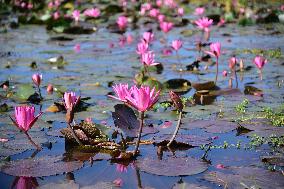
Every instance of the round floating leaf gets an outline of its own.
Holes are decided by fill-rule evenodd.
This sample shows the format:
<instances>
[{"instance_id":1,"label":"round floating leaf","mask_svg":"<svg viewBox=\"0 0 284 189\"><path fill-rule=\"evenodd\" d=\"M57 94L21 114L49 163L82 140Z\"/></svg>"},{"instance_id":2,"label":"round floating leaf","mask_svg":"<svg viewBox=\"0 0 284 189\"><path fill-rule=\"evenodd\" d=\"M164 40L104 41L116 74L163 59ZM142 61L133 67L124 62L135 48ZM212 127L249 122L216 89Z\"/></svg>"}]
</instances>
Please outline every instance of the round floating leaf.
<instances>
[{"instance_id":1,"label":"round floating leaf","mask_svg":"<svg viewBox=\"0 0 284 189\"><path fill-rule=\"evenodd\" d=\"M2 145L0 145L0 156L10 156L21 153L27 150L28 149L21 149L19 150L7 148Z\"/></svg>"},{"instance_id":2,"label":"round floating leaf","mask_svg":"<svg viewBox=\"0 0 284 189\"><path fill-rule=\"evenodd\" d=\"M23 100L27 100L31 95L33 95L35 90L33 88L31 84L23 84L19 86L18 86L17 90L15 94L16 98Z\"/></svg>"},{"instance_id":3,"label":"round floating leaf","mask_svg":"<svg viewBox=\"0 0 284 189\"><path fill-rule=\"evenodd\" d=\"M215 83L213 82L215 81L207 81L209 82L201 83L192 83L192 87L198 91L203 90L210 90L216 87Z\"/></svg>"},{"instance_id":4,"label":"round floating leaf","mask_svg":"<svg viewBox=\"0 0 284 189\"><path fill-rule=\"evenodd\" d=\"M284 184L284 180L282 175L276 172L272 172L264 169L253 167L229 167L227 168L230 172L225 173L221 172L210 172L205 175L205 179L209 181L223 185L227 187L228 188L240 189L249 188L273 188L278 189L283 188Z\"/></svg>"},{"instance_id":5,"label":"round floating leaf","mask_svg":"<svg viewBox=\"0 0 284 189\"><path fill-rule=\"evenodd\" d=\"M43 185L37 188L40 189L49 189L53 188L60 189L77 189L81 188L78 186L80 185L76 183L72 180L65 180L64 182L60 183L50 183Z\"/></svg>"},{"instance_id":6,"label":"round floating leaf","mask_svg":"<svg viewBox=\"0 0 284 189\"><path fill-rule=\"evenodd\" d=\"M238 124L236 123L223 120L195 120L197 121L189 122L187 123L182 125L183 128L190 129L194 129L199 128L203 129L207 132L212 133L224 133L229 132L236 129L238 126Z\"/></svg>"},{"instance_id":7,"label":"round floating leaf","mask_svg":"<svg viewBox=\"0 0 284 189\"><path fill-rule=\"evenodd\" d=\"M9 175L17 176L34 177L50 176L52 175L61 174L67 172L71 172L80 168L83 166L83 162L78 161L74 161L66 162L62 161L62 156L44 156L42 157L25 159L13 161L8 162L0 168L1 171Z\"/></svg>"},{"instance_id":8,"label":"round floating leaf","mask_svg":"<svg viewBox=\"0 0 284 189\"><path fill-rule=\"evenodd\" d=\"M178 158L174 158L170 158L161 160L149 158L145 158L137 161L137 167L142 171L152 174L157 175L168 176L172 176L193 175L201 173L207 170L208 166L206 163L196 159L190 157Z\"/></svg>"},{"instance_id":9,"label":"round floating leaf","mask_svg":"<svg viewBox=\"0 0 284 189\"><path fill-rule=\"evenodd\" d=\"M4 144L5 147L10 149L17 150L22 150L35 149L37 148L33 145L31 143L26 136L22 133L20 133L14 137L14 140L10 140ZM48 140L44 135L42 132L31 132L30 135L32 139L36 144L40 144L47 143L48 141Z\"/></svg>"},{"instance_id":10,"label":"round floating leaf","mask_svg":"<svg viewBox=\"0 0 284 189\"><path fill-rule=\"evenodd\" d=\"M105 182L101 181L99 182L94 185L81 187L81 189L120 189L121 187L116 186L114 183L110 182Z\"/></svg>"}]
</instances>

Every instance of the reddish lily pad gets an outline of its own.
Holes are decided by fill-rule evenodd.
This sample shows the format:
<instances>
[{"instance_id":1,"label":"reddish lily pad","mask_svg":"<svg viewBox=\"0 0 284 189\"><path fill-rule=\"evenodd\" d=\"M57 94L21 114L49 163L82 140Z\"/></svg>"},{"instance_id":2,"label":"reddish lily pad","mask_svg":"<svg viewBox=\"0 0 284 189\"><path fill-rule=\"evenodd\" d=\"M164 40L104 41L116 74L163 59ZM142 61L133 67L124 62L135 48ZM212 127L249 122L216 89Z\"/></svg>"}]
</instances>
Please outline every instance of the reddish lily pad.
<instances>
[{"instance_id":1,"label":"reddish lily pad","mask_svg":"<svg viewBox=\"0 0 284 189\"><path fill-rule=\"evenodd\" d=\"M194 129L198 128L203 129L207 132L212 133L224 133L229 132L236 129L238 126L238 124L236 123L223 120L195 120L197 121L190 122L186 124L183 124L182 127L186 129Z\"/></svg>"},{"instance_id":2,"label":"reddish lily pad","mask_svg":"<svg viewBox=\"0 0 284 189\"><path fill-rule=\"evenodd\" d=\"M176 158L170 157L171 158L160 160L158 159L146 158L139 160L136 163L137 167L142 171L152 174L156 175L169 176L180 176L193 175L201 173L207 170L208 166L205 162L189 157L180 158Z\"/></svg>"},{"instance_id":3,"label":"reddish lily pad","mask_svg":"<svg viewBox=\"0 0 284 189\"><path fill-rule=\"evenodd\" d=\"M83 162L78 161L74 161L66 162L62 161L62 156L44 156L42 157L25 159L13 161L8 162L5 164L0 168L1 172L3 172L9 175L17 176L34 177L50 176L52 175L61 174L67 172L71 172L75 170L79 169L83 166Z\"/></svg>"},{"instance_id":4,"label":"reddish lily pad","mask_svg":"<svg viewBox=\"0 0 284 189\"><path fill-rule=\"evenodd\" d=\"M228 167L227 169L232 172L231 173L215 172L210 172L205 175L205 179L209 181L223 185L224 187L237 189L250 188L283 188L284 184L284 180L282 175L276 172L272 172L261 168L251 167Z\"/></svg>"}]
</instances>

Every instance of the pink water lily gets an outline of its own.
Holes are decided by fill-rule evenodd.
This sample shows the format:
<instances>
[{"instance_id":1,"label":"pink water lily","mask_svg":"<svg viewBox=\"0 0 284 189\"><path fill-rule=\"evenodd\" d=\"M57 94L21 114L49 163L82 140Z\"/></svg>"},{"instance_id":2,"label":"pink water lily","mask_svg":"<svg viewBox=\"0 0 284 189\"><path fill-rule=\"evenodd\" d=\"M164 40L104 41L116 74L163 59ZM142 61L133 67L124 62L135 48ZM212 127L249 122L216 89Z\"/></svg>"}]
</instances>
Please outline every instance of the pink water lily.
<instances>
[{"instance_id":1,"label":"pink water lily","mask_svg":"<svg viewBox=\"0 0 284 189\"><path fill-rule=\"evenodd\" d=\"M259 69L260 79L261 81L263 79L262 74L262 69L267 62L267 58L266 60L263 56L256 56L254 59L254 63L257 67Z\"/></svg>"},{"instance_id":2,"label":"pink water lily","mask_svg":"<svg viewBox=\"0 0 284 189\"><path fill-rule=\"evenodd\" d=\"M266 60L263 56L256 56L254 59L254 63L257 67L257 68L261 70L267 62L267 58Z\"/></svg>"},{"instance_id":3,"label":"pink water lily","mask_svg":"<svg viewBox=\"0 0 284 189\"><path fill-rule=\"evenodd\" d=\"M150 66L154 66L160 63L155 63L155 54L151 51L149 51L141 55L141 60L144 65Z\"/></svg>"},{"instance_id":4,"label":"pink water lily","mask_svg":"<svg viewBox=\"0 0 284 189\"><path fill-rule=\"evenodd\" d=\"M25 132L27 132L35 123L42 114L44 112L40 112L37 116L34 115L35 111L35 107L31 106L18 106L16 107L15 108L15 120L11 118L14 124L21 130Z\"/></svg>"},{"instance_id":5,"label":"pink water lily","mask_svg":"<svg viewBox=\"0 0 284 189\"><path fill-rule=\"evenodd\" d=\"M218 42L214 43L211 43L210 46L210 51L206 51L204 52L214 57L218 57L216 58L220 57L221 53L221 44Z\"/></svg>"},{"instance_id":6,"label":"pink water lily","mask_svg":"<svg viewBox=\"0 0 284 189\"><path fill-rule=\"evenodd\" d=\"M154 8L149 11L149 16L155 18L157 18L160 13L159 9Z\"/></svg>"},{"instance_id":7,"label":"pink water lily","mask_svg":"<svg viewBox=\"0 0 284 189\"><path fill-rule=\"evenodd\" d=\"M175 40L173 41L172 42L172 48L177 51L182 47L182 41L180 40Z\"/></svg>"},{"instance_id":8,"label":"pink water lily","mask_svg":"<svg viewBox=\"0 0 284 189\"><path fill-rule=\"evenodd\" d=\"M32 77L32 79L35 85L38 87L40 86L42 79L42 74L33 74Z\"/></svg>"},{"instance_id":9,"label":"pink water lily","mask_svg":"<svg viewBox=\"0 0 284 189\"><path fill-rule=\"evenodd\" d=\"M148 47L149 47L148 43L146 43L143 39L141 42L137 44L137 46L136 50L137 54L141 55L147 52L148 51Z\"/></svg>"},{"instance_id":10,"label":"pink water lily","mask_svg":"<svg viewBox=\"0 0 284 189\"><path fill-rule=\"evenodd\" d=\"M121 187L123 184L123 180L120 178L118 178L114 180L113 183L116 187Z\"/></svg>"},{"instance_id":11,"label":"pink water lily","mask_svg":"<svg viewBox=\"0 0 284 189\"><path fill-rule=\"evenodd\" d=\"M164 33L168 33L173 27L173 23L164 21L162 22L160 22L160 28Z\"/></svg>"},{"instance_id":12,"label":"pink water lily","mask_svg":"<svg viewBox=\"0 0 284 189\"><path fill-rule=\"evenodd\" d=\"M211 43L210 46L210 51L206 51L204 52L214 57L216 57L216 71L215 80L215 84L216 84L218 77L218 63L219 65L218 61L221 54L221 44L218 42L214 43Z\"/></svg>"},{"instance_id":13,"label":"pink water lily","mask_svg":"<svg viewBox=\"0 0 284 189\"><path fill-rule=\"evenodd\" d=\"M195 10L194 15L200 15L204 14L205 10L204 7L197 7Z\"/></svg>"},{"instance_id":14,"label":"pink water lily","mask_svg":"<svg viewBox=\"0 0 284 189\"><path fill-rule=\"evenodd\" d=\"M129 91L128 84L124 84L120 83L121 84L116 84L112 87L116 95L117 96L108 95L109 97L119 100L123 102L127 102L126 98L129 94Z\"/></svg>"},{"instance_id":15,"label":"pink water lily","mask_svg":"<svg viewBox=\"0 0 284 189\"><path fill-rule=\"evenodd\" d=\"M124 30L127 26L128 23L127 18L128 17L123 16L119 16L116 22L117 23L120 30Z\"/></svg>"},{"instance_id":16,"label":"pink water lily","mask_svg":"<svg viewBox=\"0 0 284 189\"><path fill-rule=\"evenodd\" d=\"M16 189L34 189L38 188L39 185L36 179L37 178L31 177L26 177L20 176L22 177L16 177L13 183L11 188Z\"/></svg>"},{"instance_id":17,"label":"pink water lily","mask_svg":"<svg viewBox=\"0 0 284 189\"><path fill-rule=\"evenodd\" d=\"M179 7L177 11L177 12L179 16L183 16L184 14L184 9L181 7Z\"/></svg>"},{"instance_id":18,"label":"pink water lily","mask_svg":"<svg viewBox=\"0 0 284 189\"><path fill-rule=\"evenodd\" d=\"M100 16L100 10L97 8L90 8L92 9L87 9L84 11L84 15L86 16L95 18Z\"/></svg>"},{"instance_id":19,"label":"pink water lily","mask_svg":"<svg viewBox=\"0 0 284 189\"><path fill-rule=\"evenodd\" d=\"M75 10L72 12L72 16L76 23L77 22L78 22L80 18L80 11L79 10Z\"/></svg>"},{"instance_id":20,"label":"pink water lily","mask_svg":"<svg viewBox=\"0 0 284 189\"><path fill-rule=\"evenodd\" d=\"M69 108L73 108L78 104L80 100L80 95L78 98L75 93L76 92L65 92L64 95L64 104L67 111Z\"/></svg>"},{"instance_id":21,"label":"pink water lily","mask_svg":"<svg viewBox=\"0 0 284 189\"><path fill-rule=\"evenodd\" d=\"M222 73L223 77L227 77L228 73L225 69Z\"/></svg>"},{"instance_id":22,"label":"pink water lily","mask_svg":"<svg viewBox=\"0 0 284 189\"><path fill-rule=\"evenodd\" d=\"M118 172L122 173L127 172L127 166L122 164L117 164L116 168L117 172Z\"/></svg>"},{"instance_id":23,"label":"pink water lily","mask_svg":"<svg viewBox=\"0 0 284 189\"><path fill-rule=\"evenodd\" d=\"M209 27L213 24L213 20L206 17L202 17L204 18L201 18L195 21L195 23L198 27L200 29L204 30L205 32L209 32Z\"/></svg>"},{"instance_id":24,"label":"pink water lily","mask_svg":"<svg viewBox=\"0 0 284 189\"><path fill-rule=\"evenodd\" d=\"M159 19L157 20L161 23L162 21L163 23L165 19L165 15L161 14L157 17Z\"/></svg>"},{"instance_id":25,"label":"pink water lily","mask_svg":"<svg viewBox=\"0 0 284 189\"><path fill-rule=\"evenodd\" d=\"M130 90L129 96L128 94L126 97L126 98L129 104L136 109L141 112L144 112L150 109L158 100L159 94L160 94L160 90L156 92L155 88L152 88L152 89L148 86L142 86L139 88L136 86L132 86Z\"/></svg>"},{"instance_id":26,"label":"pink water lily","mask_svg":"<svg viewBox=\"0 0 284 189\"><path fill-rule=\"evenodd\" d=\"M231 57L229 60L229 68L232 70L234 70L235 66L237 63L237 58L235 57Z\"/></svg>"},{"instance_id":27,"label":"pink water lily","mask_svg":"<svg viewBox=\"0 0 284 189\"><path fill-rule=\"evenodd\" d=\"M154 34L151 32L144 32L143 34L143 38L147 43L151 43L154 39Z\"/></svg>"}]
</instances>

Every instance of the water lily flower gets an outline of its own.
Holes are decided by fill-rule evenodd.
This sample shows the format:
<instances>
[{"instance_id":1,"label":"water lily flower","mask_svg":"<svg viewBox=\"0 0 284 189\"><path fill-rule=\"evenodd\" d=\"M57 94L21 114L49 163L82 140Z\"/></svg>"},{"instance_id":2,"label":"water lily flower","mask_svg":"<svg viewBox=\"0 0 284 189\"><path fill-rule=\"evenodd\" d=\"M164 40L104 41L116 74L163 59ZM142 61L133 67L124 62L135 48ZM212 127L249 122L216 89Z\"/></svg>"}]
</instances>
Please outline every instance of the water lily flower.
<instances>
[{"instance_id":1,"label":"water lily flower","mask_svg":"<svg viewBox=\"0 0 284 189\"><path fill-rule=\"evenodd\" d=\"M172 42L172 48L177 51L182 47L182 41L180 40L175 40L173 41Z\"/></svg>"},{"instance_id":2,"label":"water lily flower","mask_svg":"<svg viewBox=\"0 0 284 189\"><path fill-rule=\"evenodd\" d=\"M195 21L195 23L198 27L199 28L205 31L205 32L209 32L210 31L209 28L213 23L213 20L206 17L202 17L204 18L201 18Z\"/></svg>"},{"instance_id":3,"label":"water lily flower","mask_svg":"<svg viewBox=\"0 0 284 189\"><path fill-rule=\"evenodd\" d=\"M173 27L173 23L164 21L162 22L160 22L160 28L164 33L168 33Z\"/></svg>"},{"instance_id":4,"label":"water lily flower","mask_svg":"<svg viewBox=\"0 0 284 189\"><path fill-rule=\"evenodd\" d=\"M100 10L97 8L90 8L92 9L87 9L84 11L84 15L86 16L95 18L100 16Z\"/></svg>"},{"instance_id":5,"label":"water lily flower","mask_svg":"<svg viewBox=\"0 0 284 189\"><path fill-rule=\"evenodd\" d=\"M78 98L75 93L76 92L65 92L64 95L64 105L66 109L67 110L71 108L73 109L79 102L80 100L80 95Z\"/></svg>"},{"instance_id":6,"label":"water lily flower","mask_svg":"<svg viewBox=\"0 0 284 189\"><path fill-rule=\"evenodd\" d=\"M220 27L224 25L225 23L225 19L223 18L221 18L217 25L218 26Z\"/></svg>"},{"instance_id":7,"label":"water lily flower","mask_svg":"<svg viewBox=\"0 0 284 189\"><path fill-rule=\"evenodd\" d=\"M170 8L174 9L175 8L177 7L177 3L173 0L164 0L164 4Z\"/></svg>"},{"instance_id":8,"label":"water lily flower","mask_svg":"<svg viewBox=\"0 0 284 189\"><path fill-rule=\"evenodd\" d=\"M151 32L144 32L143 34L143 38L147 43L151 43L154 39L154 34Z\"/></svg>"},{"instance_id":9,"label":"water lily flower","mask_svg":"<svg viewBox=\"0 0 284 189\"><path fill-rule=\"evenodd\" d=\"M257 67L257 68L261 70L267 62L267 58L266 60L263 56L256 56L254 59L254 63Z\"/></svg>"},{"instance_id":10,"label":"water lily flower","mask_svg":"<svg viewBox=\"0 0 284 189\"><path fill-rule=\"evenodd\" d=\"M228 72L225 70L222 72L223 77L227 77Z\"/></svg>"},{"instance_id":11,"label":"water lily flower","mask_svg":"<svg viewBox=\"0 0 284 189\"><path fill-rule=\"evenodd\" d=\"M48 94L52 94L54 89L52 84L48 84L47 88L47 92Z\"/></svg>"},{"instance_id":12,"label":"water lily flower","mask_svg":"<svg viewBox=\"0 0 284 189\"><path fill-rule=\"evenodd\" d=\"M163 1L161 0L156 0L156 3L157 7L161 7L163 3Z\"/></svg>"},{"instance_id":13,"label":"water lily flower","mask_svg":"<svg viewBox=\"0 0 284 189\"><path fill-rule=\"evenodd\" d=\"M260 76L260 80L262 80L262 69L267 62L267 58L266 60L263 56L256 56L254 59L254 63L257 67L259 70Z\"/></svg>"},{"instance_id":14,"label":"water lily flower","mask_svg":"<svg viewBox=\"0 0 284 189\"><path fill-rule=\"evenodd\" d=\"M118 178L114 180L113 183L116 187L121 187L123 184L123 180L120 178Z\"/></svg>"},{"instance_id":15,"label":"water lily flower","mask_svg":"<svg viewBox=\"0 0 284 189\"><path fill-rule=\"evenodd\" d=\"M149 16L155 18L157 18L160 13L160 11L158 9L154 8L149 11Z\"/></svg>"},{"instance_id":16,"label":"water lily flower","mask_svg":"<svg viewBox=\"0 0 284 189\"><path fill-rule=\"evenodd\" d=\"M221 44L218 42L214 43L211 43L210 46L210 51L206 51L204 52L214 57L219 58L221 54Z\"/></svg>"},{"instance_id":17,"label":"water lily flower","mask_svg":"<svg viewBox=\"0 0 284 189\"><path fill-rule=\"evenodd\" d=\"M152 89L148 86L142 86L139 88L135 85L130 88L129 93L125 98L126 99L128 104L139 111L139 115L140 123L139 130L137 138L136 145L134 151L134 155L135 157L138 153L139 146L141 137L142 130L144 123L144 115L145 111L149 110L158 100L160 92L160 90L156 92L155 87Z\"/></svg>"},{"instance_id":18,"label":"water lily flower","mask_svg":"<svg viewBox=\"0 0 284 189\"><path fill-rule=\"evenodd\" d=\"M210 46L210 51L206 51L204 52L214 57L216 57L216 72L215 81L214 83L216 84L218 77L218 60L221 54L221 44L218 42L215 43L211 43Z\"/></svg>"},{"instance_id":19,"label":"water lily flower","mask_svg":"<svg viewBox=\"0 0 284 189\"><path fill-rule=\"evenodd\" d=\"M156 92L154 87L152 89L148 86L142 86L139 88L136 86L132 86L129 92L130 92L129 95L126 96L126 99L130 105L136 109L141 112L144 112L150 109L158 100L159 94L160 94L160 90Z\"/></svg>"},{"instance_id":20,"label":"water lily flower","mask_svg":"<svg viewBox=\"0 0 284 189\"><path fill-rule=\"evenodd\" d=\"M128 44L131 44L133 41L133 36L130 34L129 33L126 37L126 40Z\"/></svg>"},{"instance_id":21,"label":"water lily flower","mask_svg":"<svg viewBox=\"0 0 284 189\"><path fill-rule=\"evenodd\" d=\"M36 150L41 150L41 147L36 144L31 138L27 131L31 128L42 114L44 112L40 112L37 116L34 115L35 111L35 108L32 106L16 106L14 115L15 119L9 116L12 121L16 127L17 126L19 129L20 130L24 132L24 133L32 144L38 149Z\"/></svg>"},{"instance_id":22,"label":"water lily flower","mask_svg":"<svg viewBox=\"0 0 284 189\"><path fill-rule=\"evenodd\" d=\"M80 18L80 11L79 10L75 10L72 12L72 16L76 23L77 22L78 22Z\"/></svg>"},{"instance_id":23,"label":"water lily flower","mask_svg":"<svg viewBox=\"0 0 284 189\"><path fill-rule=\"evenodd\" d=\"M38 87L40 86L42 79L42 74L40 74L36 73L38 74L33 74L32 77L32 79L35 85Z\"/></svg>"},{"instance_id":24,"label":"water lily flower","mask_svg":"<svg viewBox=\"0 0 284 189\"><path fill-rule=\"evenodd\" d=\"M205 11L205 8L203 7L197 7L195 10L194 15L203 15Z\"/></svg>"},{"instance_id":25,"label":"water lily flower","mask_svg":"<svg viewBox=\"0 0 284 189\"><path fill-rule=\"evenodd\" d=\"M168 56L172 54L172 50L169 48L165 48L162 50L162 54L166 56Z\"/></svg>"},{"instance_id":26,"label":"water lily flower","mask_svg":"<svg viewBox=\"0 0 284 189\"><path fill-rule=\"evenodd\" d=\"M116 84L113 86L112 87L116 95L117 96L108 95L109 97L119 100L123 102L127 102L126 96L127 97L129 95L129 91L128 84L124 84L120 83L121 84Z\"/></svg>"},{"instance_id":27,"label":"water lily flower","mask_svg":"<svg viewBox=\"0 0 284 189\"><path fill-rule=\"evenodd\" d=\"M179 16L183 16L184 14L184 9L181 7L179 7L177 11Z\"/></svg>"},{"instance_id":28,"label":"water lily flower","mask_svg":"<svg viewBox=\"0 0 284 189\"><path fill-rule=\"evenodd\" d=\"M59 11L57 11L53 13L53 19L55 20L59 19L60 15Z\"/></svg>"},{"instance_id":29,"label":"water lily flower","mask_svg":"<svg viewBox=\"0 0 284 189\"><path fill-rule=\"evenodd\" d=\"M28 9L32 9L33 8L33 4L32 3L28 3L27 7Z\"/></svg>"},{"instance_id":30,"label":"water lily flower","mask_svg":"<svg viewBox=\"0 0 284 189\"><path fill-rule=\"evenodd\" d=\"M237 61L236 56L235 58L234 56L230 58L229 61L229 68L232 70L236 69L235 68L236 63L237 65Z\"/></svg>"},{"instance_id":31,"label":"water lily flower","mask_svg":"<svg viewBox=\"0 0 284 189\"><path fill-rule=\"evenodd\" d=\"M165 19L165 15L161 14L159 15L158 16L158 20L161 24L162 21L163 23Z\"/></svg>"},{"instance_id":32,"label":"water lily flower","mask_svg":"<svg viewBox=\"0 0 284 189\"><path fill-rule=\"evenodd\" d=\"M137 54L141 55L147 52L148 51L148 47L149 47L148 43L146 43L143 39L141 42L137 44L137 46L136 50Z\"/></svg>"},{"instance_id":33,"label":"water lily flower","mask_svg":"<svg viewBox=\"0 0 284 189\"><path fill-rule=\"evenodd\" d=\"M117 172L118 172L122 173L127 172L127 166L122 164L117 164L116 168Z\"/></svg>"},{"instance_id":34,"label":"water lily flower","mask_svg":"<svg viewBox=\"0 0 284 189\"><path fill-rule=\"evenodd\" d=\"M217 164L216 167L218 169L225 169L225 166L222 164Z\"/></svg>"},{"instance_id":35,"label":"water lily flower","mask_svg":"<svg viewBox=\"0 0 284 189\"><path fill-rule=\"evenodd\" d=\"M128 20L127 22L127 17L123 16L119 16L116 22L117 23L120 30L124 30L127 26Z\"/></svg>"},{"instance_id":36,"label":"water lily flower","mask_svg":"<svg viewBox=\"0 0 284 189\"><path fill-rule=\"evenodd\" d=\"M152 7L153 6L149 3L146 3L142 4L141 8L142 6L145 10L149 11Z\"/></svg>"},{"instance_id":37,"label":"water lily flower","mask_svg":"<svg viewBox=\"0 0 284 189\"><path fill-rule=\"evenodd\" d=\"M35 177L26 177L20 176L22 177L16 177L13 183L11 188L20 189L34 189L38 187L39 185Z\"/></svg>"},{"instance_id":38,"label":"water lily flower","mask_svg":"<svg viewBox=\"0 0 284 189\"><path fill-rule=\"evenodd\" d=\"M74 45L74 48L73 48L76 53L79 53L81 49L81 47L79 43L78 43Z\"/></svg>"},{"instance_id":39,"label":"water lily flower","mask_svg":"<svg viewBox=\"0 0 284 189\"><path fill-rule=\"evenodd\" d=\"M141 55L141 60L144 65L150 66L154 66L160 63L155 63L155 54L151 51L149 51L144 53Z\"/></svg>"}]
</instances>

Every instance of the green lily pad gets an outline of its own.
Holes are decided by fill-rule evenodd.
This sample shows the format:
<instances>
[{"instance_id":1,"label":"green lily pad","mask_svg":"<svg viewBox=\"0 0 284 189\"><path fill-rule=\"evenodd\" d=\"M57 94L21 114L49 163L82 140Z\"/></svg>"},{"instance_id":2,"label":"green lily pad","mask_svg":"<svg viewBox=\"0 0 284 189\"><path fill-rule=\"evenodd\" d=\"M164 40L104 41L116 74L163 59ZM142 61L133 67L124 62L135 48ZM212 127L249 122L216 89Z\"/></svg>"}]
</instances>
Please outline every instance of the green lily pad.
<instances>
[{"instance_id":1,"label":"green lily pad","mask_svg":"<svg viewBox=\"0 0 284 189\"><path fill-rule=\"evenodd\" d=\"M19 85L16 91L15 96L17 98L21 100L27 100L30 96L34 94L35 91L32 85L30 84L23 84Z\"/></svg>"}]
</instances>

